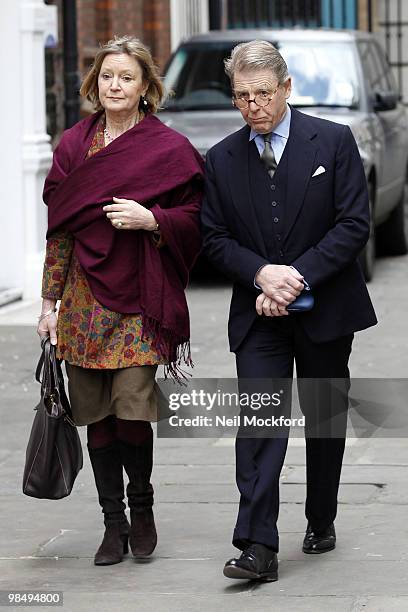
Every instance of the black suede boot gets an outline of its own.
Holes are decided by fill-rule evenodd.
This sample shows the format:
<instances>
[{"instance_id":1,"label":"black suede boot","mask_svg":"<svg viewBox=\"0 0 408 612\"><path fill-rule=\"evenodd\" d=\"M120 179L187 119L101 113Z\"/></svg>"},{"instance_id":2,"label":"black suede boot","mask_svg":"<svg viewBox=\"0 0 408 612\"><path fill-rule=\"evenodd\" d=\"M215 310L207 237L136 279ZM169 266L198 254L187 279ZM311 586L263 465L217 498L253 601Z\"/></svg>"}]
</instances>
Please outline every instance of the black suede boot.
<instances>
[{"instance_id":1,"label":"black suede boot","mask_svg":"<svg viewBox=\"0 0 408 612\"><path fill-rule=\"evenodd\" d=\"M128 551L128 539L130 527L125 513L124 494L123 467L120 452L116 443L106 447L94 449L88 447L89 454L94 475L100 503L104 514L105 534L94 560L95 565L111 565L121 562L124 556Z\"/></svg>"},{"instance_id":2,"label":"black suede boot","mask_svg":"<svg viewBox=\"0 0 408 612\"><path fill-rule=\"evenodd\" d=\"M135 558L145 558L151 555L157 545L157 536L152 507L153 503L153 488L150 482L153 464L153 434L146 441L138 445L132 445L119 441L121 452L122 462L129 479L127 490L128 504L130 509L131 523L129 542L132 553Z\"/></svg>"}]
</instances>

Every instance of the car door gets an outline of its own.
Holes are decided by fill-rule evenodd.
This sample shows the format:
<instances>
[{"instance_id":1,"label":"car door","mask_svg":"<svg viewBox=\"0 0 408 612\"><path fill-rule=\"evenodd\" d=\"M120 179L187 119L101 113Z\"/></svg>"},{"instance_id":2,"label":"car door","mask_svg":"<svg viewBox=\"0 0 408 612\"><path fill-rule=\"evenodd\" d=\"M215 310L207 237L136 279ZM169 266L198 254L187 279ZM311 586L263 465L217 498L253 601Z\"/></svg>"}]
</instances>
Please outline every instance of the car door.
<instances>
[{"instance_id":1,"label":"car door","mask_svg":"<svg viewBox=\"0 0 408 612\"><path fill-rule=\"evenodd\" d=\"M394 148L390 152L393 162L391 174L396 185L397 195L397 199L400 195L406 180L408 151L408 125L406 109L402 103L398 101L395 110L387 112L385 120L389 122L389 128L392 132L391 143ZM398 93L398 89L394 75L382 47L375 41L374 46L386 80L387 87L390 92Z\"/></svg>"},{"instance_id":2,"label":"car door","mask_svg":"<svg viewBox=\"0 0 408 612\"><path fill-rule=\"evenodd\" d=\"M382 50L375 40L365 40L358 43L363 70L375 131L380 137L376 139L376 144L379 149L379 163L377 169L377 197L379 201L377 211L381 210L381 217L393 209L401 194L405 177L406 152L404 150L404 137L402 125L405 120L405 111L399 103L394 109L384 110L375 110L374 106L377 92L390 92L390 82L387 72L387 63Z\"/></svg>"}]
</instances>

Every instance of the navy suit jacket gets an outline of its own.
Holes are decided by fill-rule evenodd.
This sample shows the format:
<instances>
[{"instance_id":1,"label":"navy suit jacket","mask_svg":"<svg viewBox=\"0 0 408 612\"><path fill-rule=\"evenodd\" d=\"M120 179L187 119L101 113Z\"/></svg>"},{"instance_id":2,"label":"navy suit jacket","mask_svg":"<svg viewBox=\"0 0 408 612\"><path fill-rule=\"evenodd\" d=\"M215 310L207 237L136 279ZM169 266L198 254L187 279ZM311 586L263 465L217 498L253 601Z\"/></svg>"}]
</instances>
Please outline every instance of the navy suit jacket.
<instances>
[{"instance_id":1,"label":"navy suit jacket","mask_svg":"<svg viewBox=\"0 0 408 612\"><path fill-rule=\"evenodd\" d=\"M288 315L298 317L311 340L319 344L376 324L376 318L357 258L369 237L369 208L365 174L356 143L348 126L309 116L292 108L288 158L288 179L283 237L280 246L284 254L284 261L269 261L265 245L256 215L249 181L248 158L248 146L257 146L249 141L249 127L245 126L210 149L206 161L206 194L202 208L202 220L204 251L210 260L234 282L229 319L229 337L231 351L236 351L247 334L257 316L254 303L259 292L254 285L255 274L262 265L269 263L283 263L294 266L304 277L311 287L315 300L315 307L309 312ZM327 171L314 177L314 171L321 165Z\"/></svg>"}]
</instances>

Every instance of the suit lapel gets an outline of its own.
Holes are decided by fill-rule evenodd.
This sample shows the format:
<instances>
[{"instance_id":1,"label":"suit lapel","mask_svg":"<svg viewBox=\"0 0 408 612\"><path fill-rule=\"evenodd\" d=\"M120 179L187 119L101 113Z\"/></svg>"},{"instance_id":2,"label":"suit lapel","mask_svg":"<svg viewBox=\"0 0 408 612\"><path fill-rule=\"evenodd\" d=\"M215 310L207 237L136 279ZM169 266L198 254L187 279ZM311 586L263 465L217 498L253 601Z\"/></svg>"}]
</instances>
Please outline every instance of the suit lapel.
<instances>
[{"instance_id":1,"label":"suit lapel","mask_svg":"<svg viewBox=\"0 0 408 612\"><path fill-rule=\"evenodd\" d=\"M287 208L285 212L285 237L289 234L294 224L303 204L306 190L311 177L317 151L317 147L313 140L316 135L315 129L311 128L306 116L295 109L291 108L291 122L289 139L286 146L288 147L288 176L287 195L286 200L287 204Z\"/></svg>"},{"instance_id":2,"label":"suit lapel","mask_svg":"<svg viewBox=\"0 0 408 612\"><path fill-rule=\"evenodd\" d=\"M255 245L260 249L263 256L267 258L267 253L265 245L260 229L253 202L250 188L249 173L249 147L251 144L249 141L249 135L250 131L248 126L244 126L236 135L236 137L230 145L228 150L229 154L227 178L232 195L232 200L237 213L243 222Z\"/></svg>"}]
</instances>

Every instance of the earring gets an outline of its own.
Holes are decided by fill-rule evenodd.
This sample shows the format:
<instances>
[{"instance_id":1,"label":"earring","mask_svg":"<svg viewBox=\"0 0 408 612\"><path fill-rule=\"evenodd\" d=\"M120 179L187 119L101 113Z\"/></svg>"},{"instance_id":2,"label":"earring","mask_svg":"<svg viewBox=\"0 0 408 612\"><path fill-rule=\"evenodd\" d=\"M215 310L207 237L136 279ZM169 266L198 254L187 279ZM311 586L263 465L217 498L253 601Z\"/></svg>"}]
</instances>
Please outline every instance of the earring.
<instances>
[{"instance_id":1,"label":"earring","mask_svg":"<svg viewBox=\"0 0 408 612\"><path fill-rule=\"evenodd\" d=\"M144 110L147 110L148 104L148 103L143 95L142 95L140 99L142 104L144 108Z\"/></svg>"}]
</instances>

